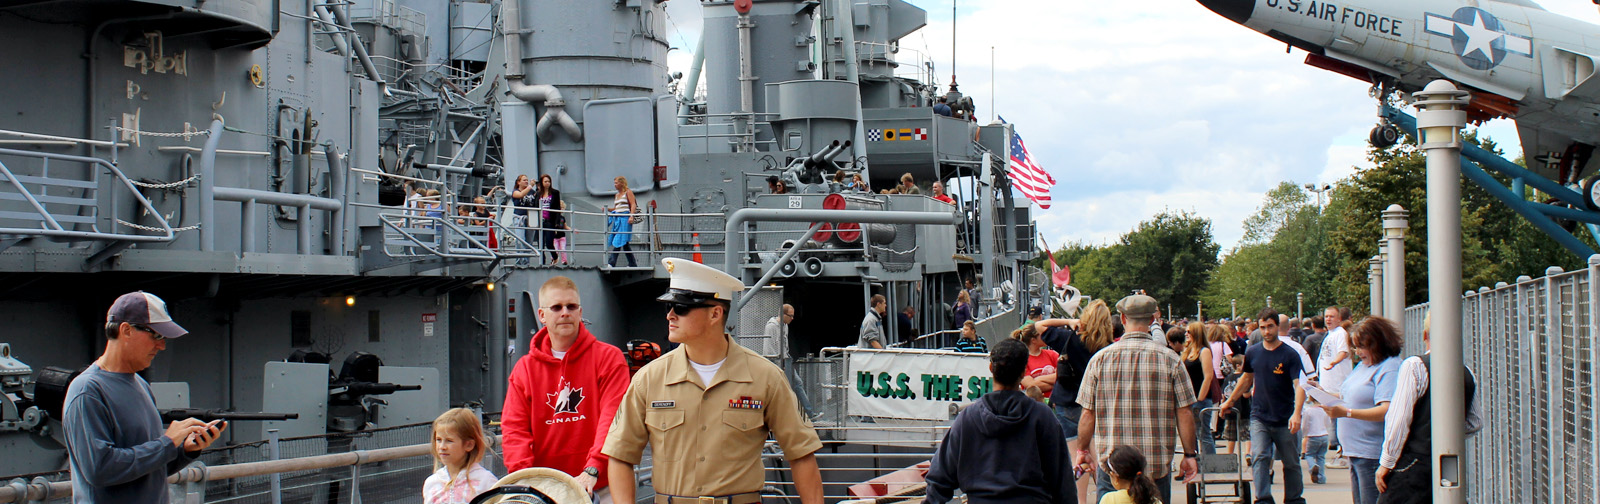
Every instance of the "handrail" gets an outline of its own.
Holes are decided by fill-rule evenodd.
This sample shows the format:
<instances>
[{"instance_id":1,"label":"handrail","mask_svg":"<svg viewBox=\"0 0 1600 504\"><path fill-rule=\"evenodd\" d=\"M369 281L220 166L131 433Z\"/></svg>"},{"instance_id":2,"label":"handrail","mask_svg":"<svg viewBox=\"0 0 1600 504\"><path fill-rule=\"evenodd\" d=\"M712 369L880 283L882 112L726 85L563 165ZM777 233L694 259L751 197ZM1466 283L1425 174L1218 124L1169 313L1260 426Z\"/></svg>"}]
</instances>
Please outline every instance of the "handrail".
<instances>
[{"instance_id":1,"label":"handrail","mask_svg":"<svg viewBox=\"0 0 1600 504\"><path fill-rule=\"evenodd\" d=\"M4 164L0 162L0 169L31 205L44 216L53 229L15 228L0 228L0 234L33 235L98 240L109 240L143 242L172 242L176 236L172 227L135 186L116 166L105 160L97 158L63 154L57 154L0 148L0 155L7 155L36 158L48 161L53 159L83 163L104 168L113 175L131 192L145 214L151 215L155 219L162 234L158 235L119 234L113 232L89 231L74 231L63 228L33 196ZM113 213L113 221L117 216Z\"/></svg>"},{"instance_id":2,"label":"handrail","mask_svg":"<svg viewBox=\"0 0 1600 504\"><path fill-rule=\"evenodd\" d=\"M0 129L0 134L17 136L25 138L39 139L47 141L68 142L75 144L91 145L97 147L111 147L114 145L120 147L125 147L129 145L124 142L113 142L62 136L42 134Z\"/></svg>"},{"instance_id":3,"label":"handrail","mask_svg":"<svg viewBox=\"0 0 1600 504\"><path fill-rule=\"evenodd\" d=\"M937 336L949 334L958 334L962 331L958 330L947 329L921 335L906 341L899 342L889 345L890 348L911 348L904 345L912 344Z\"/></svg>"},{"instance_id":4,"label":"handrail","mask_svg":"<svg viewBox=\"0 0 1600 504\"><path fill-rule=\"evenodd\" d=\"M384 225L421 248L439 257L458 259L494 259L507 256L515 256L512 254L502 254L492 249L444 218L428 216L396 216L392 214L384 214L379 216ZM425 243L406 229L413 226L408 226L395 222L391 219L415 221L430 221L442 223L444 227L439 229L438 233L443 233L447 230L456 232L471 245L471 249L482 252L469 254L450 252L453 247L448 246L448 241L442 238ZM389 253L385 246L385 254Z\"/></svg>"},{"instance_id":5,"label":"handrail","mask_svg":"<svg viewBox=\"0 0 1600 504\"><path fill-rule=\"evenodd\" d=\"M168 477L167 482L174 485L197 482L205 482L299 471L316 470L367 464L431 455L431 442L413 445L369 450L362 450L292 459L253 462L215 466L191 465ZM0 504L39 501L72 497L71 481L47 482L39 478L29 483L0 486ZM498 449L503 443L503 435L488 436L491 445Z\"/></svg>"}]
</instances>

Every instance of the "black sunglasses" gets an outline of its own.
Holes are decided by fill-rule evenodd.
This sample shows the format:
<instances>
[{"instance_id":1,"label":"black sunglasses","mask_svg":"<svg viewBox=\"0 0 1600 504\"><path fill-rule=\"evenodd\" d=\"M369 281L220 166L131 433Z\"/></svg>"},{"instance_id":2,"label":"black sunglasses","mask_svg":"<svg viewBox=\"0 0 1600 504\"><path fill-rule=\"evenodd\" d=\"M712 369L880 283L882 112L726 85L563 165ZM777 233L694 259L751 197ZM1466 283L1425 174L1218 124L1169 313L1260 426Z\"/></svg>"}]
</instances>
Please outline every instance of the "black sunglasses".
<instances>
[{"instance_id":1,"label":"black sunglasses","mask_svg":"<svg viewBox=\"0 0 1600 504\"><path fill-rule=\"evenodd\" d=\"M543 308L559 313L563 311L574 312L580 308L580 305L576 303L569 303L565 304L554 304Z\"/></svg>"},{"instance_id":2,"label":"black sunglasses","mask_svg":"<svg viewBox=\"0 0 1600 504\"><path fill-rule=\"evenodd\" d=\"M704 304L693 304L695 305L673 302L671 303L667 303L668 310L680 316L686 316L692 311L698 308L705 308L711 306Z\"/></svg>"},{"instance_id":3,"label":"black sunglasses","mask_svg":"<svg viewBox=\"0 0 1600 504\"><path fill-rule=\"evenodd\" d=\"M162 341L167 338L165 336L146 326L137 324L130 324L134 329L145 332L151 335L152 339L157 342Z\"/></svg>"}]
</instances>

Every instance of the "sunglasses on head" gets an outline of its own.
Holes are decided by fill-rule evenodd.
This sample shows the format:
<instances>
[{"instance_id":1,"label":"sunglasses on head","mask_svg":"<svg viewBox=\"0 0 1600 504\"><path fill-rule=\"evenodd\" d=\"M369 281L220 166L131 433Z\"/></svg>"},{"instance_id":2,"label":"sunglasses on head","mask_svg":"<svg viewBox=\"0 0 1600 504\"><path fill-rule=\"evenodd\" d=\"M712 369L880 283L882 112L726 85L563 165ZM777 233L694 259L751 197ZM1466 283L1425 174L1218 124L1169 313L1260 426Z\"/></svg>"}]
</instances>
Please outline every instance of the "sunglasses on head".
<instances>
[{"instance_id":1,"label":"sunglasses on head","mask_svg":"<svg viewBox=\"0 0 1600 504\"><path fill-rule=\"evenodd\" d=\"M700 304L687 304L674 302L672 303L667 303L668 310L680 316L685 316L695 309L708 307L712 305Z\"/></svg>"},{"instance_id":2,"label":"sunglasses on head","mask_svg":"<svg viewBox=\"0 0 1600 504\"><path fill-rule=\"evenodd\" d=\"M556 304L544 307L544 309L550 310L554 312L574 312L580 309L580 305L576 303L569 303L565 304Z\"/></svg>"}]
</instances>

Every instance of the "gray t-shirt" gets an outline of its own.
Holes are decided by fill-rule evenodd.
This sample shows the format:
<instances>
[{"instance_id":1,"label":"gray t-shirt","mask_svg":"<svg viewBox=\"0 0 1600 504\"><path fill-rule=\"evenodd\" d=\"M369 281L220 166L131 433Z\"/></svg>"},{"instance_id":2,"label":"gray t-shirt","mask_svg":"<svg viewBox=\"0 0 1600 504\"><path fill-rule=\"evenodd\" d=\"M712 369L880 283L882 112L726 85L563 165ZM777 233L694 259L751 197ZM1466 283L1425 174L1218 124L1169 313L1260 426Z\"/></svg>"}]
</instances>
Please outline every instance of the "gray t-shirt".
<instances>
[{"instance_id":1,"label":"gray t-shirt","mask_svg":"<svg viewBox=\"0 0 1600 504\"><path fill-rule=\"evenodd\" d=\"M74 503L164 504L169 501L166 482L167 476L193 460L167 438L148 383L139 375L106 371L92 364L70 384L65 400L64 421L69 453Z\"/></svg>"}]
</instances>

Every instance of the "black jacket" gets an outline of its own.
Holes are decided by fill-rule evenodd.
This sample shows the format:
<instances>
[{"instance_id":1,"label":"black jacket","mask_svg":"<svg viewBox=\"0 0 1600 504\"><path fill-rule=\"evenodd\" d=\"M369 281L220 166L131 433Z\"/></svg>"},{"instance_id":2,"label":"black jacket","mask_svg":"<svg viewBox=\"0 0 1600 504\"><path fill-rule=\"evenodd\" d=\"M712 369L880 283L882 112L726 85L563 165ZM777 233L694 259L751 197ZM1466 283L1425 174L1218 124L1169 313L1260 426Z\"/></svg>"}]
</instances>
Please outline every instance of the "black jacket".
<instances>
[{"instance_id":1,"label":"black jacket","mask_svg":"<svg viewBox=\"0 0 1600 504\"><path fill-rule=\"evenodd\" d=\"M1015 390L1001 390L987 394L960 413L938 448L927 476L927 496L924 504L941 504L950 501L957 488L963 489L971 503L1025 503L1076 504L1076 488L1068 458L1068 448L1059 423L1048 407Z\"/></svg>"}]
</instances>

